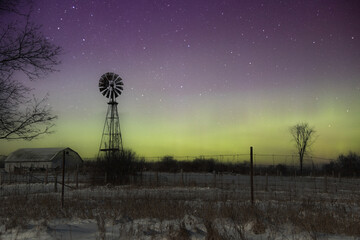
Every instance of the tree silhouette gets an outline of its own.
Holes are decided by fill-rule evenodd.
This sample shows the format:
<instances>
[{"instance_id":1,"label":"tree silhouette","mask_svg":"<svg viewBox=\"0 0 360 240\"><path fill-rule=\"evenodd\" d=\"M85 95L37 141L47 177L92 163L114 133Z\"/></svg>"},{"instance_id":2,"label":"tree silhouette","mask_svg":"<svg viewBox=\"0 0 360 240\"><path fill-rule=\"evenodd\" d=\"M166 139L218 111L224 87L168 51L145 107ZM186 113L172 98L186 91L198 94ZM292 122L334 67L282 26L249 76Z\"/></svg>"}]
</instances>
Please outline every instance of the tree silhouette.
<instances>
[{"instance_id":1,"label":"tree silhouette","mask_svg":"<svg viewBox=\"0 0 360 240\"><path fill-rule=\"evenodd\" d=\"M61 48L51 43L41 32L41 27L35 24L30 21L31 9L25 14L20 11L18 7L22 4L27 4L20 1L0 0L0 87L0 139L20 139L31 140L42 134L50 133L55 117L46 103L47 96L39 100L30 94L32 90L24 85L25 84L15 78L16 73L20 73L26 76L31 81L45 76L51 72L56 71L55 66L59 64L58 56L61 54Z\"/></svg>"},{"instance_id":2,"label":"tree silhouette","mask_svg":"<svg viewBox=\"0 0 360 240\"><path fill-rule=\"evenodd\" d=\"M303 165L303 161L304 157L308 150L310 146L314 143L315 139L314 140L314 135L316 132L314 128L309 126L308 123L298 123L290 128L290 132L295 142L295 146L299 155L300 167L300 175L302 175Z\"/></svg>"}]
</instances>

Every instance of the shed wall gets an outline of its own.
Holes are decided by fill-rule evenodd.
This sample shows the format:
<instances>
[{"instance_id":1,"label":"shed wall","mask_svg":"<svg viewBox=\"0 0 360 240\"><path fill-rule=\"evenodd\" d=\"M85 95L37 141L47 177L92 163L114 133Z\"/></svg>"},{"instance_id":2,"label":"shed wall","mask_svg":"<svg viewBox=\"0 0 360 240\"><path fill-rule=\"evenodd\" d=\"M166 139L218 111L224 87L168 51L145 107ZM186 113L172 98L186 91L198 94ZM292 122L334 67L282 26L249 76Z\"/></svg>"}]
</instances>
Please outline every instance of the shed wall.
<instances>
[{"instance_id":1,"label":"shed wall","mask_svg":"<svg viewBox=\"0 0 360 240\"><path fill-rule=\"evenodd\" d=\"M9 172L13 172L16 168L44 168L53 169L60 168L62 167L63 151L63 150L59 150L54 157L49 157L50 159L45 160L44 158L39 161L38 159L38 162L35 156L34 161L23 161L26 159L19 159L18 161L14 160L9 161L5 161L5 171ZM76 167L81 165L82 164L82 160L80 156L74 151L68 148L67 149L63 149L66 151L65 158L65 164L66 168L76 168Z\"/></svg>"},{"instance_id":2,"label":"shed wall","mask_svg":"<svg viewBox=\"0 0 360 240\"><path fill-rule=\"evenodd\" d=\"M16 168L51 168L52 166L52 162L48 161L50 162L17 162L5 163L5 171L9 172L13 172L15 169Z\"/></svg>"},{"instance_id":3,"label":"shed wall","mask_svg":"<svg viewBox=\"0 0 360 240\"><path fill-rule=\"evenodd\" d=\"M75 168L80 165L82 164L82 160L77 153L69 149L67 151L66 149L65 160L65 164L66 168ZM62 151L58 153L57 153L52 162L51 168L60 168L62 167L62 163L63 153Z\"/></svg>"}]
</instances>

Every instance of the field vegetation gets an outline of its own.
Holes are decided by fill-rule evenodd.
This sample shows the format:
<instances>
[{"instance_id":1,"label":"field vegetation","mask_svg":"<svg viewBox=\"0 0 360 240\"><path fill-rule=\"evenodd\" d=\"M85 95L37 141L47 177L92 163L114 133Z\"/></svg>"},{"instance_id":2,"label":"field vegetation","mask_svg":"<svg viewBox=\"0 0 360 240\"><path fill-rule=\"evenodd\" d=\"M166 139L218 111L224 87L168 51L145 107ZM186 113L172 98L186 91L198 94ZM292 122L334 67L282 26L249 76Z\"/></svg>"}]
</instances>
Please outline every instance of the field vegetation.
<instances>
[{"instance_id":1,"label":"field vegetation","mask_svg":"<svg viewBox=\"0 0 360 240\"><path fill-rule=\"evenodd\" d=\"M60 191L53 192L54 181L46 183L39 181L35 183L27 182L14 184L2 183L1 188L0 230L2 239L355 239L360 237L360 194L358 173L356 169L359 158L356 154L351 153L317 169L317 174L301 177L293 175L293 169L286 166L269 166L256 170L255 183L255 203L250 203L249 164L220 163L212 159L196 159L192 161L177 161L171 157L165 157L157 162L146 162L129 151L121 157L108 160L104 159L85 164L81 172L82 176L77 189L70 176L67 181L64 207L61 207ZM346 166L351 166L347 173Z\"/></svg>"}]
</instances>

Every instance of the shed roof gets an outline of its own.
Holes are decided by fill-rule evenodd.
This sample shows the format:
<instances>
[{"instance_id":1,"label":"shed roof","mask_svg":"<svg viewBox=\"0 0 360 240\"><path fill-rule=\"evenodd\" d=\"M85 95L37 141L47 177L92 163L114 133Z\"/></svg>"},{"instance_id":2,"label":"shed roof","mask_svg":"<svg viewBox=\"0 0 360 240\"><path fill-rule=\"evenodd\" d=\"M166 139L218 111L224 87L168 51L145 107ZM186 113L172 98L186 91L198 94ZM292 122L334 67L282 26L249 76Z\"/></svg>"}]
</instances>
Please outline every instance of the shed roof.
<instances>
[{"instance_id":1,"label":"shed roof","mask_svg":"<svg viewBox=\"0 0 360 240\"><path fill-rule=\"evenodd\" d=\"M59 152L68 149L72 151L74 151L72 149L68 148L22 148L24 149L19 149L13 152L6 158L5 162L48 162L52 160Z\"/></svg>"}]
</instances>

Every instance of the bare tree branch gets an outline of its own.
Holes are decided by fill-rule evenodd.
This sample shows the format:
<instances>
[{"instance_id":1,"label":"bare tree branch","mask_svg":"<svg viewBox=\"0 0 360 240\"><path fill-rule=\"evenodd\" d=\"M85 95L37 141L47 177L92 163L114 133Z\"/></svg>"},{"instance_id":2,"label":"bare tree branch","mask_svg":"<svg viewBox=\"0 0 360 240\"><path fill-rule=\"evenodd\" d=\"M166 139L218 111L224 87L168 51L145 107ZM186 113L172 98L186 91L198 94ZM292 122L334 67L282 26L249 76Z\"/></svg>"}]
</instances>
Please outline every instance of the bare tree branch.
<instances>
[{"instance_id":1,"label":"bare tree branch","mask_svg":"<svg viewBox=\"0 0 360 240\"><path fill-rule=\"evenodd\" d=\"M0 14L3 13L13 13L20 14L19 8L18 8L20 1L18 0L0 0Z\"/></svg>"},{"instance_id":2,"label":"bare tree branch","mask_svg":"<svg viewBox=\"0 0 360 240\"><path fill-rule=\"evenodd\" d=\"M0 117L0 139L4 139L11 140L18 139L31 140L39 136L44 134L51 133L51 129L54 125L52 121L58 117L52 115L51 109L46 103L47 97L40 100L40 101L34 97L31 102L29 102L25 110L21 112L10 111L14 109L10 109L6 114L9 118ZM2 113L1 116L5 116Z\"/></svg>"},{"instance_id":3,"label":"bare tree branch","mask_svg":"<svg viewBox=\"0 0 360 240\"><path fill-rule=\"evenodd\" d=\"M53 44L40 33L40 26L34 24L30 22L28 16L24 27L20 30L14 26L9 26L4 30L2 32L0 46L0 78L6 78L10 76L15 72L18 71L22 72L28 76L30 80L33 80L44 76L50 72L57 71L54 67L60 63L58 57L61 52L61 48Z\"/></svg>"},{"instance_id":4,"label":"bare tree branch","mask_svg":"<svg viewBox=\"0 0 360 240\"><path fill-rule=\"evenodd\" d=\"M299 155L300 167L300 175L302 175L303 164L303 160L305 155L308 151L308 150L314 142L315 141L314 136L316 132L314 128L309 126L308 123L300 123L295 125L290 128L290 133L292 137L295 142L295 146Z\"/></svg>"},{"instance_id":5,"label":"bare tree branch","mask_svg":"<svg viewBox=\"0 0 360 240\"><path fill-rule=\"evenodd\" d=\"M15 22L11 22L0 27L0 130L0 139L5 139L9 140L18 139L31 140L41 135L50 133L53 126L53 120L58 118L52 114L50 107L46 103L48 96L40 100L34 97L29 97L32 90L19 81L14 78L16 72L20 72L24 74L32 81L45 76L49 73L56 71L55 67L60 63L59 56L61 52L61 48L55 45L41 33L41 27L31 22L30 17L31 9L28 14L19 13L18 6L21 1L0 0L0 16L15 14L16 18L20 18L20 20Z\"/></svg>"}]
</instances>

